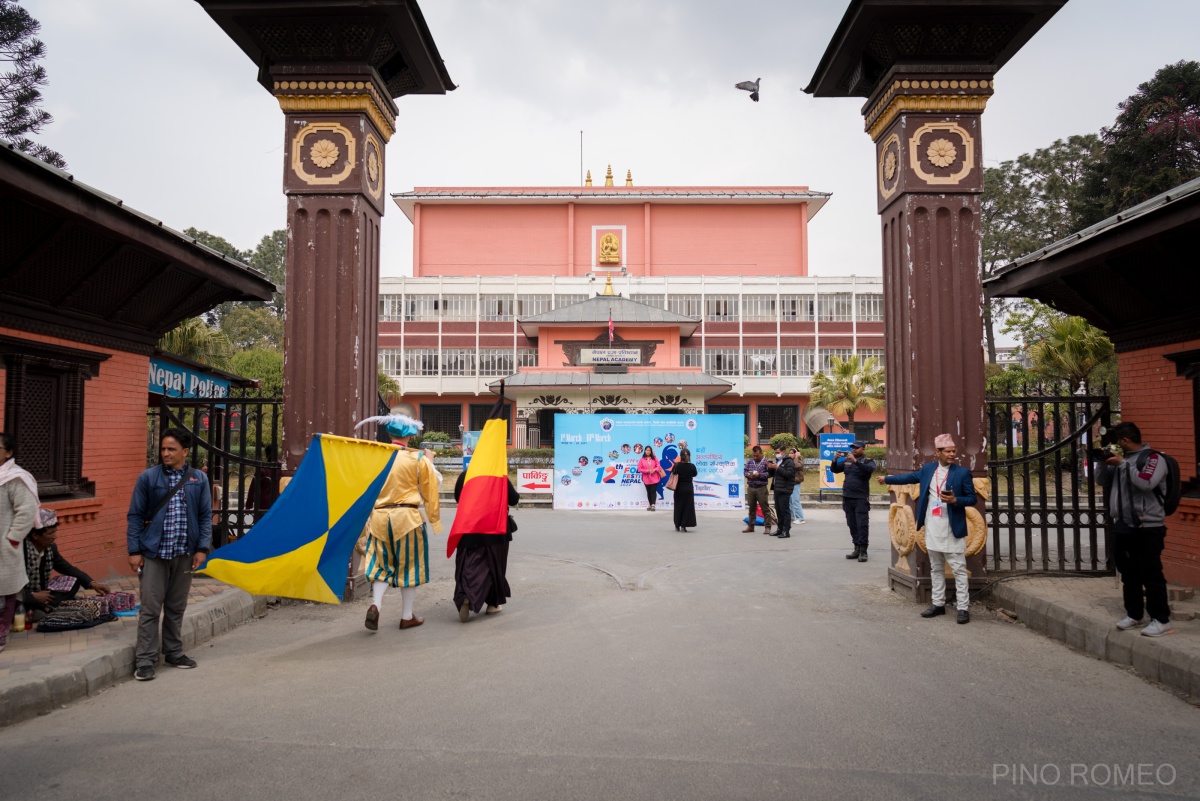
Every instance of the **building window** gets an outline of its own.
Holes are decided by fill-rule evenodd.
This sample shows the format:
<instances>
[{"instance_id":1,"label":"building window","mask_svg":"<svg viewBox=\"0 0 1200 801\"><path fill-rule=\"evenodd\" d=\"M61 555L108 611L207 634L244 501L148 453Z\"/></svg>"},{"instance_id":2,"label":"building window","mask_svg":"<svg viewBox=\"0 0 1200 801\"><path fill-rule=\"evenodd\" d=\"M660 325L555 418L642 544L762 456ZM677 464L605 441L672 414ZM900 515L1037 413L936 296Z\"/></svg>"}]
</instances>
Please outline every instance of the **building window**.
<instances>
[{"instance_id":1,"label":"building window","mask_svg":"<svg viewBox=\"0 0 1200 801\"><path fill-rule=\"evenodd\" d=\"M518 318L528 317L546 312L551 310L552 296L548 294L527 294L517 296L516 301L515 313Z\"/></svg>"},{"instance_id":2,"label":"building window","mask_svg":"<svg viewBox=\"0 0 1200 801\"><path fill-rule=\"evenodd\" d=\"M815 300L813 295L782 295L779 299L779 311L780 319L785 322L811 321L815 319Z\"/></svg>"},{"instance_id":3,"label":"building window","mask_svg":"<svg viewBox=\"0 0 1200 801\"><path fill-rule=\"evenodd\" d=\"M511 295L501 295L489 294L480 296L480 319L484 321L511 321L513 317L514 299Z\"/></svg>"},{"instance_id":4,"label":"building window","mask_svg":"<svg viewBox=\"0 0 1200 801\"><path fill-rule=\"evenodd\" d=\"M389 376L399 377L402 364L400 355L402 350L395 348L380 348L378 352L379 365L379 369Z\"/></svg>"},{"instance_id":5,"label":"building window","mask_svg":"<svg viewBox=\"0 0 1200 801\"><path fill-rule=\"evenodd\" d=\"M799 437L799 418L798 407L794 405L766 405L760 404L757 408L757 419L762 428L762 434L759 441L768 442L775 434L786 433Z\"/></svg>"},{"instance_id":6,"label":"building window","mask_svg":"<svg viewBox=\"0 0 1200 801\"><path fill-rule=\"evenodd\" d=\"M442 375L447 376L475 376L475 359L476 353L475 349L459 348L444 348L441 355Z\"/></svg>"},{"instance_id":7,"label":"building window","mask_svg":"<svg viewBox=\"0 0 1200 801\"><path fill-rule=\"evenodd\" d=\"M730 415L737 414L743 415L744 435L748 437L750 433L749 422L749 405L710 405L707 410L707 414L713 415L720 414L726 414Z\"/></svg>"},{"instance_id":8,"label":"building window","mask_svg":"<svg viewBox=\"0 0 1200 801\"><path fill-rule=\"evenodd\" d=\"M479 353L479 375L484 376L507 376L515 373L513 349L508 348L480 348Z\"/></svg>"},{"instance_id":9,"label":"building window","mask_svg":"<svg viewBox=\"0 0 1200 801\"><path fill-rule=\"evenodd\" d=\"M421 404L420 409L421 420L424 424L423 435L435 431L447 434L453 439L457 439L459 435L459 426L462 422L462 407L458 404Z\"/></svg>"},{"instance_id":10,"label":"building window","mask_svg":"<svg viewBox=\"0 0 1200 801\"><path fill-rule=\"evenodd\" d=\"M437 376L439 372L438 352L437 348L408 348L403 351L404 374L408 376Z\"/></svg>"},{"instance_id":11,"label":"building window","mask_svg":"<svg viewBox=\"0 0 1200 801\"><path fill-rule=\"evenodd\" d=\"M680 367L702 367L702 348L680 348Z\"/></svg>"},{"instance_id":12,"label":"building window","mask_svg":"<svg viewBox=\"0 0 1200 801\"><path fill-rule=\"evenodd\" d=\"M780 356L780 375L787 376L809 376L813 375L814 357L813 349L808 348L782 348Z\"/></svg>"},{"instance_id":13,"label":"building window","mask_svg":"<svg viewBox=\"0 0 1200 801\"><path fill-rule=\"evenodd\" d=\"M859 348L857 354L860 358L860 363L864 365L868 359L873 358L877 359L879 368L883 368L885 363L885 350L881 348Z\"/></svg>"},{"instance_id":14,"label":"building window","mask_svg":"<svg viewBox=\"0 0 1200 801\"><path fill-rule=\"evenodd\" d=\"M469 431L480 432L486 423L494 407L494 403L486 404L469 404ZM513 434L512 415L512 403L505 403L503 407L503 416L507 423L507 441L511 443Z\"/></svg>"},{"instance_id":15,"label":"building window","mask_svg":"<svg viewBox=\"0 0 1200 801\"><path fill-rule=\"evenodd\" d=\"M829 293L818 295L818 317L821 322L851 321L853 310L853 297L851 293Z\"/></svg>"},{"instance_id":16,"label":"building window","mask_svg":"<svg viewBox=\"0 0 1200 801\"><path fill-rule=\"evenodd\" d=\"M589 295L583 294L561 294L554 297L554 304L556 309L558 309L578 303L586 301Z\"/></svg>"},{"instance_id":17,"label":"building window","mask_svg":"<svg viewBox=\"0 0 1200 801\"><path fill-rule=\"evenodd\" d=\"M682 315L699 319L702 315L701 295L669 295L667 299L667 309L672 312Z\"/></svg>"},{"instance_id":18,"label":"building window","mask_svg":"<svg viewBox=\"0 0 1200 801\"><path fill-rule=\"evenodd\" d=\"M19 451L16 461L37 479L39 498L44 499L94 496L94 483L81 475L84 440L84 416L85 382L99 373L100 363L108 359L109 355L0 336L0 354L5 371L5 406L4 431L15 436Z\"/></svg>"},{"instance_id":19,"label":"building window","mask_svg":"<svg viewBox=\"0 0 1200 801\"><path fill-rule=\"evenodd\" d=\"M777 374L777 351L773 348L768 349L754 348L745 348L744 353L744 375L749 376L773 376Z\"/></svg>"},{"instance_id":20,"label":"building window","mask_svg":"<svg viewBox=\"0 0 1200 801\"><path fill-rule=\"evenodd\" d=\"M637 302L657 308L662 309L666 307L663 294L631 294L630 299Z\"/></svg>"},{"instance_id":21,"label":"building window","mask_svg":"<svg viewBox=\"0 0 1200 801\"><path fill-rule=\"evenodd\" d=\"M705 351L705 372L711 375L718 376L724 375L731 376L739 375L739 352L737 348L713 348Z\"/></svg>"},{"instance_id":22,"label":"building window","mask_svg":"<svg viewBox=\"0 0 1200 801\"><path fill-rule=\"evenodd\" d=\"M773 295L748 295L742 298L742 321L776 322L778 316L777 296Z\"/></svg>"},{"instance_id":23,"label":"building window","mask_svg":"<svg viewBox=\"0 0 1200 801\"><path fill-rule=\"evenodd\" d=\"M856 296L856 317L859 322L881 322L883 319L883 298L882 294L860 294Z\"/></svg>"},{"instance_id":24,"label":"building window","mask_svg":"<svg viewBox=\"0 0 1200 801\"><path fill-rule=\"evenodd\" d=\"M402 296L390 294L388 295L380 295L379 300L379 321L397 322L402 320Z\"/></svg>"},{"instance_id":25,"label":"building window","mask_svg":"<svg viewBox=\"0 0 1200 801\"><path fill-rule=\"evenodd\" d=\"M409 322L421 322L436 321L440 315L441 307L441 296L431 295L407 295L404 301L404 321Z\"/></svg>"},{"instance_id":26,"label":"building window","mask_svg":"<svg viewBox=\"0 0 1200 801\"><path fill-rule=\"evenodd\" d=\"M476 296L471 294L457 294L442 296L440 307L441 315L445 320L456 321L473 321L477 318L476 307Z\"/></svg>"},{"instance_id":27,"label":"building window","mask_svg":"<svg viewBox=\"0 0 1200 801\"><path fill-rule=\"evenodd\" d=\"M836 357L844 361L854 354L850 348L820 348L818 356L818 367L819 371L828 375L832 370L832 358Z\"/></svg>"},{"instance_id":28,"label":"building window","mask_svg":"<svg viewBox=\"0 0 1200 801\"><path fill-rule=\"evenodd\" d=\"M734 296L710 296L705 299L705 320L715 322L736 322L738 318L738 298Z\"/></svg>"},{"instance_id":29,"label":"building window","mask_svg":"<svg viewBox=\"0 0 1200 801\"><path fill-rule=\"evenodd\" d=\"M517 368L534 367L538 367L538 350L535 348L517 348L516 353L516 364Z\"/></svg>"}]
</instances>

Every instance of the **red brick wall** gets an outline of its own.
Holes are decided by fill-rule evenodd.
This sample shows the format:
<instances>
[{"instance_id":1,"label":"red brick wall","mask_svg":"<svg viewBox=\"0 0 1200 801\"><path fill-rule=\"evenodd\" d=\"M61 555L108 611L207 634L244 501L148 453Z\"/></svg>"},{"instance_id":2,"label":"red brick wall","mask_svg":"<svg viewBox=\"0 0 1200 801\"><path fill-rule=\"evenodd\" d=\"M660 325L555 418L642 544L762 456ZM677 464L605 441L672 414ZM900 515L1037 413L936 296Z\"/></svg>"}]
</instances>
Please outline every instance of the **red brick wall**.
<instances>
[{"instance_id":1,"label":"red brick wall","mask_svg":"<svg viewBox=\"0 0 1200 801\"><path fill-rule=\"evenodd\" d=\"M126 515L134 482L146 465L146 426L148 357L0 327L0 335L108 354L110 358L100 363L99 375L85 382L85 413L82 474L95 483L95 497L90 499L43 503L58 512L60 522L58 546L65 557L100 581L114 573L129 574L125 542ZM4 418L4 371L0 370L0 419Z\"/></svg>"},{"instance_id":2,"label":"red brick wall","mask_svg":"<svg viewBox=\"0 0 1200 801\"><path fill-rule=\"evenodd\" d=\"M1170 454L1178 461L1185 481L1195 474L1197 457L1195 450L1195 420L1193 414L1193 383L1176 374L1176 366L1164 355L1199 349L1200 339L1119 354L1121 389L1121 419L1137 424L1146 443ZM1168 534L1162 559L1168 582L1200 587L1200 501L1185 498L1176 514L1167 519Z\"/></svg>"}]
</instances>

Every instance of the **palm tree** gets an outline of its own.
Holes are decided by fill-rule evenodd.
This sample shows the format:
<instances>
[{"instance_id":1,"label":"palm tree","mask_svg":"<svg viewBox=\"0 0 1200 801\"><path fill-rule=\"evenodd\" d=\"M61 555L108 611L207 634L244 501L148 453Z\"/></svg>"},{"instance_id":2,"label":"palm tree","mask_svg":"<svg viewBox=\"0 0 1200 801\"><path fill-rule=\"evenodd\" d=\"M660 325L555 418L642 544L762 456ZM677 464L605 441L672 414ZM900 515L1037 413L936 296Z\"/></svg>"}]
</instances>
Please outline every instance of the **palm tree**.
<instances>
[{"instance_id":1,"label":"palm tree","mask_svg":"<svg viewBox=\"0 0 1200 801\"><path fill-rule=\"evenodd\" d=\"M1036 371L1050 378L1066 380L1070 391L1074 391L1080 384L1086 382L1093 372L1113 357L1114 346L1105 333L1080 317L1068 316L1051 320L1039 340L1030 346L1030 356Z\"/></svg>"},{"instance_id":2,"label":"palm tree","mask_svg":"<svg viewBox=\"0 0 1200 801\"><path fill-rule=\"evenodd\" d=\"M191 360L216 367L225 367L234 350L225 334L220 329L211 327L199 318L188 318L162 337L157 344L159 349Z\"/></svg>"},{"instance_id":3,"label":"palm tree","mask_svg":"<svg viewBox=\"0 0 1200 801\"><path fill-rule=\"evenodd\" d=\"M831 373L818 372L812 377L809 403L823 407L835 415L846 415L849 429L853 430L855 413L861 406L874 413L885 408L884 394L885 386L884 372L877 358L870 357L862 360L856 355L844 360L835 356L831 358Z\"/></svg>"}]
</instances>

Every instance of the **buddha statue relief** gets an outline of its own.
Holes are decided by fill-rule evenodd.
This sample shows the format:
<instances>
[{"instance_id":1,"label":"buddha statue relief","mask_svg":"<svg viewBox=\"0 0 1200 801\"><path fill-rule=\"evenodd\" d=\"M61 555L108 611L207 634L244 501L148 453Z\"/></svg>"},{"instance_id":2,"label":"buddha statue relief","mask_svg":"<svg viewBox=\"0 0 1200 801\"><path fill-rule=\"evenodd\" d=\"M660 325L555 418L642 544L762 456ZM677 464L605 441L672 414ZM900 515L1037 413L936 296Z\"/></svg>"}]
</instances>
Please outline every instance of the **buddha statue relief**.
<instances>
[{"instance_id":1,"label":"buddha statue relief","mask_svg":"<svg viewBox=\"0 0 1200 801\"><path fill-rule=\"evenodd\" d=\"M605 234L600 238L598 262L602 264L620 264L620 242L617 236L611 232Z\"/></svg>"}]
</instances>

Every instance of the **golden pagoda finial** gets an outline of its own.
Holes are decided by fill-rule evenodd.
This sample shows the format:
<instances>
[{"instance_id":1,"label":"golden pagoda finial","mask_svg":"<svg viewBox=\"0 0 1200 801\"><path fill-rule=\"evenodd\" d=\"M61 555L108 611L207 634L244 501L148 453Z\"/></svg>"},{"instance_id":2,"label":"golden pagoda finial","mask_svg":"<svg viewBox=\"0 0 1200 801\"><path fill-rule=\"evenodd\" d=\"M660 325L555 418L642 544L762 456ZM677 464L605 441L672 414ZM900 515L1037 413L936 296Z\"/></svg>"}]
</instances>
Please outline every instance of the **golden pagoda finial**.
<instances>
[{"instance_id":1,"label":"golden pagoda finial","mask_svg":"<svg viewBox=\"0 0 1200 801\"><path fill-rule=\"evenodd\" d=\"M633 185L631 170L627 170L627 173L625 185L627 187L632 187Z\"/></svg>"},{"instance_id":2,"label":"golden pagoda finial","mask_svg":"<svg viewBox=\"0 0 1200 801\"><path fill-rule=\"evenodd\" d=\"M593 187L592 178L590 172L588 169L586 176L585 187Z\"/></svg>"},{"instance_id":3,"label":"golden pagoda finial","mask_svg":"<svg viewBox=\"0 0 1200 801\"><path fill-rule=\"evenodd\" d=\"M612 165L608 165L605 182L605 186L614 186L612 171L611 166Z\"/></svg>"},{"instance_id":4,"label":"golden pagoda finial","mask_svg":"<svg viewBox=\"0 0 1200 801\"><path fill-rule=\"evenodd\" d=\"M604 295L611 296L615 294L613 289L612 278L611 274L606 277L606 282L604 290L602 294Z\"/></svg>"}]
</instances>

